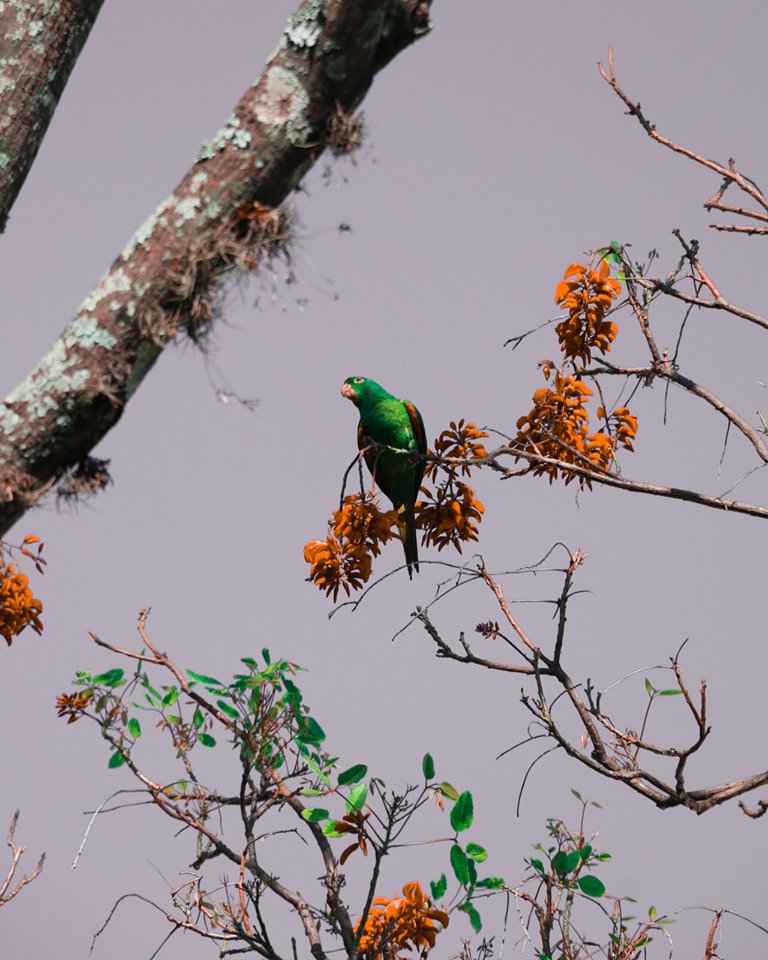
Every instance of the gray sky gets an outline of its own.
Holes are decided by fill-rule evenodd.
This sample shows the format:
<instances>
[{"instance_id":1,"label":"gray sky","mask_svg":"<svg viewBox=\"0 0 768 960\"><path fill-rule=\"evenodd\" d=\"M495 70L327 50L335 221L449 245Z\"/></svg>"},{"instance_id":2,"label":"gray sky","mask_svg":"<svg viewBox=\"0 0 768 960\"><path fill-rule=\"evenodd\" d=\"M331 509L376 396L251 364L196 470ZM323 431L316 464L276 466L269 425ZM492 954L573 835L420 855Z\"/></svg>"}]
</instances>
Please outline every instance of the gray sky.
<instances>
[{"instance_id":1,"label":"gray sky","mask_svg":"<svg viewBox=\"0 0 768 960\"><path fill-rule=\"evenodd\" d=\"M576 815L571 786L605 805L593 825L616 860L602 872L609 890L670 911L694 904L725 905L764 922L764 822L749 822L733 804L699 819L682 811L663 812L554 755L536 769L516 820L515 799L529 751L495 763L495 755L520 737L525 724L516 684L438 661L416 628L389 642L415 605L429 600L439 574L428 568L412 584L402 575L381 586L358 612L327 620L328 604L304 579L303 542L322 535L355 443L355 413L337 390L347 374L369 375L419 404L430 436L461 415L511 431L541 381L535 363L558 352L550 331L511 352L501 342L553 315L552 290L567 262L614 238L675 257L674 226L704 241L704 259L725 294L758 311L762 305L760 241L713 234L701 205L717 181L649 142L600 80L594 65L614 45L620 80L663 132L760 177L768 145L763 119L765 8L759 2L701 3L486 3L435 3L433 34L397 59L379 78L365 105L371 138L355 164L337 164L329 186L316 170L297 199L302 225L294 266L299 284L286 286L283 272L234 293L215 339L215 375L191 347L168 350L96 455L111 458L115 487L75 515L46 509L27 516L17 532L44 536L51 565L40 590L46 602L45 635L24 634L4 656L2 818L22 807L21 835L32 853L49 851L45 874L1 915L8 956L80 958L116 896L134 889L164 901L163 873L173 883L193 857L158 816L139 809L99 820L77 872L69 871L90 809L130 779L106 768L106 754L94 728L57 721L52 702L78 668L112 666L88 643L88 629L116 643L131 644L137 610L151 604L153 637L185 666L224 675L265 644L310 668L303 686L337 753L396 783L415 778L423 751L434 751L441 775L476 794L479 838L491 849L490 870L516 880L530 844L544 838L544 817ZM134 2L107 5L77 67L3 240L2 283L8 331L0 357L5 392L37 361L139 223L173 186L272 50L292 2L208 4ZM488 509L480 546L492 568L513 568L536 559L557 539L590 555L578 583L592 592L573 604L568 645L572 673L602 685L639 666L660 663L688 636L687 676L709 678L714 733L690 775L704 785L746 775L764 767L761 709L768 658L764 635L764 530L759 521L599 489L586 495L529 478L505 483L480 474L476 486ZM744 443L736 439L718 476L723 430L684 396L673 393L669 426L661 426L663 391L659 386L637 394L638 453L623 460L627 475L721 493L753 463ZM682 356L684 371L724 394L748 419L766 402L764 343L757 328L708 314L691 318ZM134 902L119 913L96 952L115 959L148 957L167 930L162 919ZM436 608L435 621L448 638L498 613L477 587ZM433 877L444 857L412 853L387 865L382 892L394 895L405 880ZM764 955L767 942L747 926L726 923L725 956ZM680 956L699 956L707 918L687 913L673 932ZM656 732L681 740L690 734L681 704L671 700L656 717ZM224 377L241 395L261 399L255 413L218 401L208 376ZM640 677L615 702L624 723L636 726L642 693ZM178 937L164 950L166 960L214 955L207 945ZM520 606L518 612L540 643L552 636L544 608ZM666 305L656 318L661 346L673 347L681 312ZM638 336L627 326L614 353L618 361L643 362ZM555 585L509 584L513 599L553 595ZM762 473L739 487L740 498L764 502ZM379 560L378 573L401 561L396 544ZM465 932L458 916L436 957ZM166 753L149 747L147 764L159 772ZM288 845L280 869L300 869Z\"/></svg>"}]
</instances>

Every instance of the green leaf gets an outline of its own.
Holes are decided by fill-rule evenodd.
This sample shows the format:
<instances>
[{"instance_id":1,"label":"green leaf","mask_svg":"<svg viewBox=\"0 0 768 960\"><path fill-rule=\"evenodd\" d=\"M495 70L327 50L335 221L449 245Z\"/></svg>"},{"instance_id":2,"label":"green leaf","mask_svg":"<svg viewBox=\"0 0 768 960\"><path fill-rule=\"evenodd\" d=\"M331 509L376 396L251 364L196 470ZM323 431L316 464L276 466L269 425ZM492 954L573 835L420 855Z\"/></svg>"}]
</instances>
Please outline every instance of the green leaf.
<instances>
[{"instance_id":1,"label":"green leaf","mask_svg":"<svg viewBox=\"0 0 768 960\"><path fill-rule=\"evenodd\" d=\"M327 820L323 825L321 829L323 834L327 837L332 838L339 838L344 836L348 836L348 834L337 831L335 827L336 820Z\"/></svg>"},{"instance_id":2,"label":"green leaf","mask_svg":"<svg viewBox=\"0 0 768 960\"><path fill-rule=\"evenodd\" d=\"M319 744L325 739L326 735L315 719L311 717L305 717L301 719L299 732L296 739L300 742L315 744Z\"/></svg>"},{"instance_id":3,"label":"green leaf","mask_svg":"<svg viewBox=\"0 0 768 960\"><path fill-rule=\"evenodd\" d=\"M459 798L459 793L453 785L447 782L444 782L439 785L439 790L442 795L448 799L456 802Z\"/></svg>"},{"instance_id":4,"label":"green leaf","mask_svg":"<svg viewBox=\"0 0 768 960\"><path fill-rule=\"evenodd\" d=\"M125 670L121 668L114 668L92 678L91 685L99 685L113 688L119 685L123 680Z\"/></svg>"},{"instance_id":5,"label":"green leaf","mask_svg":"<svg viewBox=\"0 0 768 960\"><path fill-rule=\"evenodd\" d=\"M142 732L140 723L138 719L133 717L128 720L127 728L132 737L136 739L140 737Z\"/></svg>"},{"instance_id":6,"label":"green leaf","mask_svg":"<svg viewBox=\"0 0 768 960\"><path fill-rule=\"evenodd\" d=\"M505 885L505 879L499 876L491 876L478 881L476 885L479 888L494 890L502 889Z\"/></svg>"},{"instance_id":7,"label":"green leaf","mask_svg":"<svg viewBox=\"0 0 768 960\"><path fill-rule=\"evenodd\" d=\"M430 881L430 888L433 901L436 901L440 899L445 895L447 888L447 877L443 872L437 881Z\"/></svg>"},{"instance_id":8,"label":"green leaf","mask_svg":"<svg viewBox=\"0 0 768 960\"><path fill-rule=\"evenodd\" d=\"M316 775L320 780L326 784L330 784L330 779L308 750L307 752L303 754L306 762L309 767Z\"/></svg>"},{"instance_id":9,"label":"green leaf","mask_svg":"<svg viewBox=\"0 0 768 960\"><path fill-rule=\"evenodd\" d=\"M471 902L467 901L458 908L468 915L472 927L475 933L479 933L482 928L482 921L479 912Z\"/></svg>"},{"instance_id":10,"label":"green leaf","mask_svg":"<svg viewBox=\"0 0 768 960\"><path fill-rule=\"evenodd\" d=\"M161 701L163 706L173 706L177 701L179 692L177 687L174 685L169 687Z\"/></svg>"},{"instance_id":11,"label":"green leaf","mask_svg":"<svg viewBox=\"0 0 768 960\"><path fill-rule=\"evenodd\" d=\"M330 815L328 810L321 808L305 808L302 812L302 816L307 822L316 823L327 820Z\"/></svg>"},{"instance_id":12,"label":"green leaf","mask_svg":"<svg viewBox=\"0 0 768 960\"><path fill-rule=\"evenodd\" d=\"M452 828L458 833L471 828L474 818L472 793L468 791L464 791L457 799L450 813L450 821Z\"/></svg>"},{"instance_id":13,"label":"green leaf","mask_svg":"<svg viewBox=\"0 0 768 960\"><path fill-rule=\"evenodd\" d=\"M541 860L534 858L533 857L530 861L531 866L538 872L542 875L546 874L545 873L545 869L543 864Z\"/></svg>"},{"instance_id":14,"label":"green leaf","mask_svg":"<svg viewBox=\"0 0 768 960\"><path fill-rule=\"evenodd\" d=\"M605 852L596 855L596 859L600 861L606 861L610 860L613 856L609 853Z\"/></svg>"},{"instance_id":15,"label":"green leaf","mask_svg":"<svg viewBox=\"0 0 768 960\"><path fill-rule=\"evenodd\" d=\"M459 845L455 844L451 847L450 854L450 862L455 876L458 882L463 886L468 886L470 881L470 870L469 866L470 862L462 849Z\"/></svg>"},{"instance_id":16,"label":"green leaf","mask_svg":"<svg viewBox=\"0 0 768 960\"><path fill-rule=\"evenodd\" d=\"M193 716L193 724L195 728L199 730L199 728L203 725L205 718L203 713L198 706L196 707Z\"/></svg>"},{"instance_id":17,"label":"green leaf","mask_svg":"<svg viewBox=\"0 0 768 960\"><path fill-rule=\"evenodd\" d=\"M119 750L115 750L108 760L108 768L113 769L119 768L121 766L126 762L126 756Z\"/></svg>"},{"instance_id":18,"label":"green leaf","mask_svg":"<svg viewBox=\"0 0 768 960\"><path fill-rule=\"evenodd\" d=\"M644 684L645 690L648 696L652 696L656 692L654 687L650 680L646 677L644 680Z\"/></svg>"},{"instance_id":19,"label":"green leaf","mask_svg":"<svg viewBox=\"0 0 768 960\"><path fill-rule=\"evenodd\" d=\"M609 245L612 252L617 255L621 255L622 245L619 241L612 240Z\"/></svg>"},{"instance_id":20,"label":"green leaf","mask_svg":"<svg viewBox=\"0 0 768 960\"><path fill-rule=\"evenodd\" d=\"M586 861L592 853L592 846L588 843L583 846L579 849L580 856L582 861Z\"/></svg>"},{"instance_id":21,"label":"green leaf","mask_svg":"<svg viewBox=\"0 0 768 960\"><path fill-rule=\"evenodd\" d=\"M606 891L606 887L600 879L592 875L585 875L578 878L578 885L582 893L590 897L597 898L602 897Z\"/></svg>"},{"instance_id":22,"label":"green leaf","mask_svg":"<svg viewBox=\"0 0 768 960\"><path fill-rule=\"evenodd\" d=\"M488 855L487 851L481 846L475 843L471 842L466 845L466 853L475 863L482 863L487 859Z\"/></svg>"},{"instance_id":23,"label":"green leaf","mask_svg":"<svg viewBox=\"0 0 768 960\"><path fill-rule=\"evenodd\" d=\"M302 796L307 797L314 797L323 796L327 794L327 790L319 788L305 787L299 791Z\"/></svg>"},{"instance_id":24,"label":"green leaf","mask_svg":"<svg viewBox=\"0 0 768 960\"><path fill-rule=\"evenodd\" d=\"M579 849L568 852L566 859L566 873L572 873L581 863L581 853Z\"/></svg>"},{"instance_id":25,"label":"green leaf","mask_svg":"<svg viewBox=\"0 0 768 960\"><path fill-rule=\"evenodd\" d=\"M671 696L682 695L683 691L677 688L673 688L669 689L658 691L658 696Z\"/></svg>"},{"instance_id":26,"label":"green leaf","mask_svg":"<svg viewBox=\"0 0 768 960\"><path fill-rule=\"evenodd\" d=\"M230 704L223 700L219 699L216 702L220 710L229 717L236 720L240 719L240 715L238 710Z\"/></svg>"},{"instance_id":27,"label":"green leaf","mask_svg":"<svg viewBox=\"0 0 768 960\"><path fill-rule=\"evenodd\" d=\"M187 670L186 672L190 679L207 687L225 687L226 685L217 679L207 675L197 673L191 670Z\"/></svg>"},{"instance_id":28,"label":"green leaf","mask_svg":"<svg viewBox=\"0 0 768 960\"><path fill-rule=\"evenodd\" d=\"M201 733L198 737L199 742L204 746L210 748L214 747L216 745L216 741L214 737L206 733Z\"/></svg>"},{"instance_id":29,"label":"green leaf","mask_svg":"<svg viewBox=\"0 0 768 960\"><path fill-rule=\"evenodd\" d=\"M426 753L422 760L422 771L424 778L428 781L433 779L435 775L435 766L433 757L430 753Z\"/></svg>"},{"instance_id":30,"label":"green leaf","mask_svg":"<svg viewBox=\"0 0 768 960\"><path fill-rule=\"evenodd\" d=\"M271 662L271 655L269 649L265 647L266 648L262 648L262 656L266 664L269 665Z\"/></svg>"},{"instance_id":31,"label":"green leaf","mask_svg":"<svg viewBox=\"0 0 768 960\"><path fill-rule=\"evenodd\" d=\"M245 657L240 659L245 665L254 670L258 670L258 664L256 660L250 657Z\"/></svg>"},{"instance_id":32,"label":"green leaf","mask_svg":"<svg viewBox=\"0 0 768 960\"><path fill-rule=\"evenodd\" d=\"M472 887L477 883L477 871L475 861L467 857L467 866L469 874L469 886Z\"/></svg>"},{"instance_id":33,"label":"green leaf","mask_svg":"<svg viewBox=\"0 0 768 960\"><path fill-rule=\"evenodd\" d=\"M363 783L356 786L352 789L347 799L347 807L348 811L359 812L364 806L367 798L368 790L367 785Z\"/></svg>"},{"instance_id":34,"label":"green leaf","mask_svg":"<svg viewBox=\"0 0 768 960\"><path fill-rule=\"evenodd\" d=\"M168 714L170 715L166 715L165 720L168 724L178 725L182 723L182 719L180 715L172 715Z\"/></svg>"},{"instance_id":35,"label":"green leaf","mask_svg":"<svg viewBox=\"0 0 768 960\"><path fill-rule=\"evenodd\" d=\"M368 767L364 764L357 764L347 769L338 775L337 781L340 786L348 786L357 783L365 777L368 771Z\"/></svg>"},{"instance_id":36,"label":"green leaf","mask_svg":"<svg viewBox=\"0 0 768 960\"><path fill-rule=\"evenodd\" d=\"M657 911L655 906L650 906L648 912L648 918L652 921L656 919L657 915Z\"/></svg>"}]
</instances>

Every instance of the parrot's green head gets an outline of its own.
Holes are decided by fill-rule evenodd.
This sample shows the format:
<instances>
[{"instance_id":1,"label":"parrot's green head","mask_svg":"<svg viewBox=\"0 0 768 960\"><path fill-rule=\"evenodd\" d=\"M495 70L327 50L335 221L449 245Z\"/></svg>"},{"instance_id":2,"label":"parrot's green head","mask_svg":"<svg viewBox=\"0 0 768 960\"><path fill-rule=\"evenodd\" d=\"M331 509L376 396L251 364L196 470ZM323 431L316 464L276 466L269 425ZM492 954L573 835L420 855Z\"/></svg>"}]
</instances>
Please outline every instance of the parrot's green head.
<instances>
[{"instance_id":1,"label":"parrot's green head","mask_svg":"<svg viewBox=\"0 0 768 960\"><path fill-rule=\"evenodd\" d=\"M375 381L364 377L348 377L341 386L341 395L352 401L358 408L365 408L370 407L380 400L392 396Z\"/></svg>"}]
</instances>

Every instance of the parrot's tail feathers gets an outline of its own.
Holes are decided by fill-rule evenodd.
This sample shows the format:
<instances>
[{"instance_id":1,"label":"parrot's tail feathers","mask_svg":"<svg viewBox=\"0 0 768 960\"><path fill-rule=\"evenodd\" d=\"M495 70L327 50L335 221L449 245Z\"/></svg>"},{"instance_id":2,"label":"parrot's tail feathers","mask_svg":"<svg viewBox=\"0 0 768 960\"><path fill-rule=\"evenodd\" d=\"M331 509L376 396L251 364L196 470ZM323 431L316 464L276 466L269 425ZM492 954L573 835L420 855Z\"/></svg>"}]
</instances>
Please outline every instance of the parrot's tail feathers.
<instances>
[{"instance_id":1,"label":"parrot's tail feathers","mask_svg":"<svg viewBox=\"0 0 768 960\"><path fill-rule=\"evenodd\" d=\"M419 573L419 567L417 533L414 512L414 504L403 506L403 522L401 525L401 534L403 541L404 551L410 580L413 576L413 570Z\"/></svg>"}]
</instances>

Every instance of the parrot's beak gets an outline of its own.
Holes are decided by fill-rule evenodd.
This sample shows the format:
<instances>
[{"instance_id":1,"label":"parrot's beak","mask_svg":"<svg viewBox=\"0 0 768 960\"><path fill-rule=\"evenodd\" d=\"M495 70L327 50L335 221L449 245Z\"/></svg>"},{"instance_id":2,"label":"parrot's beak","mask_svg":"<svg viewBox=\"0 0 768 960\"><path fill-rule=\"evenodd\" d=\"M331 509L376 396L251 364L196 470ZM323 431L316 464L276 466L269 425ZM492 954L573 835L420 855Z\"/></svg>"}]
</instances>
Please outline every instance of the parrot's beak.
<instances>
[{"instance_id":1,"label":"parrot's beak","mask_svg":"<svg viewBox=\"0 0 768 960\"><path fill-rule=\"evenodd\" d=\"M342 384L340 391L341 395L350 400L354 402L356 400L356 396L354 391L351 385L346 382Z\"/></svg>"}]
</instances>

